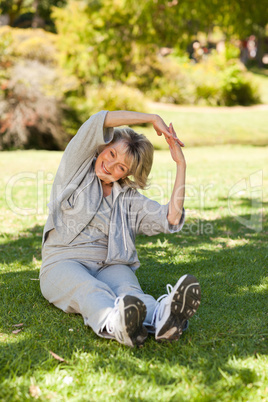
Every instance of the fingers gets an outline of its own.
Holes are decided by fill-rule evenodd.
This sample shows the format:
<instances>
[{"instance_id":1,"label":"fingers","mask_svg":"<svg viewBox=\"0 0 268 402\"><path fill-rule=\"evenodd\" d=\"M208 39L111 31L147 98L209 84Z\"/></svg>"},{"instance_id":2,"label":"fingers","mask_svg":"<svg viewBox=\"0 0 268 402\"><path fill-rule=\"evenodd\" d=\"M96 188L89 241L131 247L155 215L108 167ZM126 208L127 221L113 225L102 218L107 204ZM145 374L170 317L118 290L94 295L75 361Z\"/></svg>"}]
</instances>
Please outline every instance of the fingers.
<instances>
[{"instance_id":1,"label":"fingers","mask_svg":"<svg viewBox=\"0 0 268 402\"><path fill-rule=\"evenodd\" d=\"M173 126L171 122L169 126L169 127L166 125L162 119L160 119L160 124L159 121L155 124L154 125L155 130L158 136L164 135L169 145L172 145L168 142L168 138L169 140L171 139L180 146L183 147L185 146L183 142L179 139L178 138L175 131Z\"/></svg>"},{"instance_id":2,"label":"fingers","mask_svg":"<svg viewBox=\"0 0 268 402\"><path fill-rule=\"evenodd\" d=\"M177 135L175 131L172 123L170 123L170 127L169 125L172 135L173 133L173 136L176 140L180 146L184 147L185 146L183 142L179 139L178 139Z\"/></svg>"},{"instance_id":3,"label":"fingers","mask_svg":"<svg viewBox=\"0 0 268 402\"><path fill-rule=\"evenodd\" d=\"M173 140L182 147L184 147L185 146L183 142L179 139L178 138L175 131L173 126L171 122L168 129L169 131L169 135L164 134L166 138L166 140L169 139Z\"/></svg>"}]
</instances>

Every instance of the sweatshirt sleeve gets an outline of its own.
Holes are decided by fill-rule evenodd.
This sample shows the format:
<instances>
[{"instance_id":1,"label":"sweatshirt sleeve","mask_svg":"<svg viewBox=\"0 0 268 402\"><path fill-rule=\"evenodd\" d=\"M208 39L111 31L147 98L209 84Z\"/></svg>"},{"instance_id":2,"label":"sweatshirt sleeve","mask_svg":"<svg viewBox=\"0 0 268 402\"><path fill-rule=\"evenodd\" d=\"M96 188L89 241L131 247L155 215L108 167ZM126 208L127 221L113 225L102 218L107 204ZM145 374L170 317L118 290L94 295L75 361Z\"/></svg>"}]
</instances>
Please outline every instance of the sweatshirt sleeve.
<instances>
[{"instance_id":1,"label":"sweatshirt sleeve","mask_svg":"<svg viewBox=\"0 0 268 402\"><path fill-rule=\"evenodd\" d=\"M184 224L185 218L185 212L184 208L180 221L178 225L171 225L168 221L167 217L168 213L168 204L164 205L160 205L159 203L144 196L140 194L135 201L136 217L136 229L138 234L144 234L149 236L154 235L161 233L172 233L179 232L182 228Z\"/></svg>"},{"instance_id":2,"label":"sweatshirt sleeve","mask_svg":"<svg viewBox=\"0 0 268 402\"><path fill-rule=\"evenodd\" d=\"M98 147L111 141L113 137L113 128L104 128L104 121L108 111L100 111L100 112L90 117L80 128L77 133L69 143L65 150L56 175L55 180L55 184L58 183L63 188L69 184L72 179L79 171L86 161L92 158L95 154Z\"/></svg>"}]
</instances>

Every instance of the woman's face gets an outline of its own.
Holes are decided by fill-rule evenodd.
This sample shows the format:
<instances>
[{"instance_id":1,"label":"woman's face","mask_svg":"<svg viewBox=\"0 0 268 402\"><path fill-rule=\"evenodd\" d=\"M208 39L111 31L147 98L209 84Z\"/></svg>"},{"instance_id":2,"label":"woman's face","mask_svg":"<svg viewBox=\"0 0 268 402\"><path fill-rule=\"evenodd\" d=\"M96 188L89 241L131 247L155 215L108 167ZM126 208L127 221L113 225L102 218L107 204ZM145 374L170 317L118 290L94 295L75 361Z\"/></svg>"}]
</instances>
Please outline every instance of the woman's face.
<instances>
[{"instance_id":1,"label":"woman's face","mask_svg":"<svg viewBox=\"0 0 268 402\"><path fill-rule=\"evenodd\" d=\"M115 143L107 146L98 156L95 165L95 171L97 176L101 180L106 184L112 183L128 176L130 169L130 165L126 157L126 145L123 141L119 141Z\"/></svg>"}]
</instances>

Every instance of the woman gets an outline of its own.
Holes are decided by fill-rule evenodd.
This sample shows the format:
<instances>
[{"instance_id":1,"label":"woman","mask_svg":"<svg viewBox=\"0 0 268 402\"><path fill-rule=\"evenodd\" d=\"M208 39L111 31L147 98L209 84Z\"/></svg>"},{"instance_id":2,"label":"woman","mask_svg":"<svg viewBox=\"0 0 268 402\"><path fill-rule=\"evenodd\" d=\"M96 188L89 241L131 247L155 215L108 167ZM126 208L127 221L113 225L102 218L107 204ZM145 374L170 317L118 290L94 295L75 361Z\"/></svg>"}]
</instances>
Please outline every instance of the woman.
<instances>
[{"instance_id":1,"label":"woman","mask_svg":"<svg viewBox=\"0 0 268 402\"><path fill-rule=\"evenodd\" d=\"M44 229L42 253L43 260L40 275L41 290L45 298L59 308L68 313L80 313L83 317L85 324L91 327L98 336L112 339L129 346L140 345L145 341L148 331L155 333L156 340L177 340L187 325L188 319L194 314L200 303L200 287L194 276L184 275L173 288L169 285L169 294L162 297L157 301L150 295L143 293L134 271L140 266L135 246L135 237L137 233L152 235L160 233L174 233L182 228L184 221L184 193L186 164L181 148L183 144L177 137L172 125L168 127L158 115L123 111L101 111L86 121L66 148L53 184L49 206L50 213ZM153 156L153 146L146 138L130 129L114 129L114 127L151 122L158 135L164 135L169 146L171 155L177 166L177 172L171 199L167 205L161 205L140 194L136 188L145 188L152 164Z\"/></svg>"}]
</instances>

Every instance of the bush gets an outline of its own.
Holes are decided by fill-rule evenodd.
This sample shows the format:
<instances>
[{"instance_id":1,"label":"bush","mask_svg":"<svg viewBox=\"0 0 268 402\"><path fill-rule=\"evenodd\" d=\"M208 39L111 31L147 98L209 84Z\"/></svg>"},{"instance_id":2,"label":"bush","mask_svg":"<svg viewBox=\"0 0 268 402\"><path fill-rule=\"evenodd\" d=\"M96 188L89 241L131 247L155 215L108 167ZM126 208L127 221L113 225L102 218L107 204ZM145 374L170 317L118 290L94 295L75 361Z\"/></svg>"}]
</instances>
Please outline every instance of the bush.
<instances>
[{"instance_id":1,"label":"bush","mask_svg":"<svg viewBox=\"0 0 268 402\"><path fill-rule=\"evenodd\" d=\"M252 82L247 74L242 72L238 65L232 65L225 70L222 74L221 89L221 103L227 106L241 105L245 106L253 104L260 103L260 97L256 85Z\"/></svg>"},{"instance_id":2,"label":"bush","mask_svg":"<svg viewBox=\"0 0 268 402\"><path fill-rule=\"evenodd\" d=\"M146 100L143 94L137 89L118 83L106 83L105 85L97 87L88 87L86 91L86 95L87 99L86 102L87 106L92 114L102 109L118 110L146 111Z\"/></svg>"},{"instance_id":3,"label":"bush","mask_svg":"<svg viewBox=\"0 0 268 402\"><path fill-rule=\"evenodd\" d=\"M157 102L180 104L188 103L188 100L184 93L183 88L180 84L178 80L172 81L165 76L161 77L156 76L152 83L152 87L147 93L150 98Z\"/></svg>"},{"instance_id":4,"label":"bush","mask_svg":"<svg viewBox=\"0 0 268 402\"><path fill-rule=\"evenodd\" d=\"M178 64L171 58L159 58L157 68L155 68L155 73L152 78L149 82L145 92L146 92L147 96L156 101L162 102L179 104L188 103L190 97L187 91L189 89L187 75L182 72Z\"/></svg>"},{"instance_id":5,"label":"bush","mask_svg":"<svg viewBox=\"0 0 268 402\"><path fill-rule=\"evenodd\" d=\"M56 52L55 47L52 43L48 41L46 37L42 37L30 37L22 42L17 51L17 55L21 56L22 58L36 60L40 61L42 63L54 63L55 61Z\"/></svg>"},{"instance_id":6,"label":"bush","mask_svg":"<svg viewBox=\"0 0 268 402\"><path fill-rule=\"evenodd\" d=\"M68 76L57 66L55 42L56 35L44 31L40 29L35 30L29 29L15 29L3 26L0 30L0 122L0 149L17 148L30 148L63 149L71 134L76 131L80 123L75 111L67 105L66 99L70 93L78 90L78 81L72 76Z\"/></svg>"},{"instance_id":7,"label":"bush","mask_svg":"<svg viewBox=\"0 0 268 402\"><path fill-rule=\"evenodd\" d=\"M76 92L67 97L67 102L71 109L76 111L76 113L79 117L81 123L85 121L91 115L101 110L122 110L141 111L146 112L147 110L146 102L147 100L142 93L137 89L126 86L119 83L108 83L101 86L87 86L85 89L85 96L78 96ZM75 135L75 129L73 133Z\"/></svg>"},{"instance_id":8,"label":"bush","mask_svg":"<svg viewBox=\"0 0 268 402\"><path fill-rule=\"evenodd\" d=\"M194 64L188 63L178 63L176 59L171 62L170 58L164 59L162 63L162 75L156 76L152 82L151 88L147 91L147 95L156 101L183 104L190 104L216 106L248 105L260 102L259 91L250 74L246 72L239 60L235 59L226 60L226 57L214 53L201 63ZM231 53L228 52L229 57Z\"/></svg>"},{"instance_id":9,"label":"bush","mask_svg":"<svg viewBox=\"0 0 268 402\"><path fill-rule=\"evenodd\" d=\"M56 49L55 44L57 35L43 31L42 29L26 29L12 28L8 26L0 27L0 40L1 60L8 58L10 63L13 63L22 58L25 59L37 60L43 63L56 65Z\"/></svg>"},{"instance_id":10,"label":"bush","mask_svg":"<svg viewBox=\"0 0 268 402\"><path fill-rule=\"evenodd\" d=\"M61 95L55 96L55 87L57 87L58 77L55 69L44 65L36 61L18 62L14 67L10 69L8 79L2 83L2 88L0 106L0 122L1 126L0 135L0 149L17 148L30 148L63 149L68 139L62 126L64 105Z\"/></svg>"},{"instance_id":11,"label":"bush","mask_svg":"<svg viewBox=\"0 0 268 402\"><path fill-rule=\"evenodd\" d=\"M155 31L150 31L151 26L146 12L147 8L138 7L139 11L143 10L141 14L133 12L136 6L125 7L124 2L114 2L107 0L100 2L85 2L69 0L65 9L55 8L53 14L58 33L59 61L63 69L76 76L80 80L79 95L87 99L86 110L95 110L104 105L108 105L108 109L117 108L123 103L117 98L132 98L124 95L124 91L132 91L125 86L138 89L153 100L181 104L229 105L238 103L247 104L255 103L259 96L255 95L256 89L245 77L245 73L240 67L238 58L239 50L232 44L228 44L223 55L213 53L205 60L197 64L192 64L188 61L182 63L171 56L165 57L154 38ZM240 89L230 84L234 79L228 69L233 65L237 65L240 71L238 78ZM123 91L115 84L110 88L110 81L122 84ZM86 96L86 89L90 85L90 96ZM127 105L133 109L131 102L127 101L122 105ZM143 29L138 28L143 20ZM77 104L77 110L81 110L81 106ZM119 97L115 94L121 90ZM132 21L127 25L125 21ZM95 91L96 85L100 88ZM72 103L76 103L73 97Z\"/></svg>"}]
</instances>

